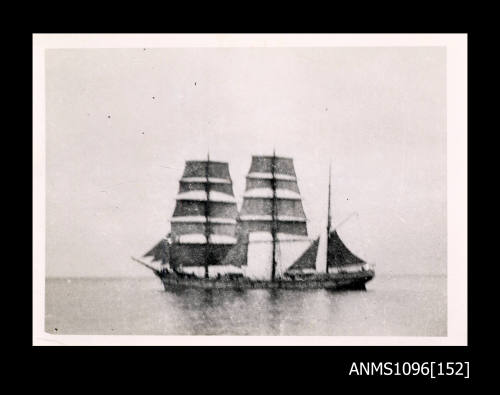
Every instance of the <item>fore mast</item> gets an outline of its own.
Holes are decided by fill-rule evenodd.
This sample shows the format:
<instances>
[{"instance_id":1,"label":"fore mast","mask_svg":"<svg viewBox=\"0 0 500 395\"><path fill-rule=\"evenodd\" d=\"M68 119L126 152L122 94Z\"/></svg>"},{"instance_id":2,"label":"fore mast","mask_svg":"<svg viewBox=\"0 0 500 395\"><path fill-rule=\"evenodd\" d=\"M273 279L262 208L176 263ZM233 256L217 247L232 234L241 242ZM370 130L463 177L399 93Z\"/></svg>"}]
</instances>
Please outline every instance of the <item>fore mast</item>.
<instances>
[{"instance_id":1,"label":"fore mast","mask_svg":"<svg viewBox=\"0 0 500 395\"><path fill-rule=\"evenodd\" d=\"M170 250L170 265L174 268L181 268L186 271L198 274L204 278L209 278L209 266L221 265L223 259L229 250L236 242L236 225L237 209L228 163L212 161L208 155L206 160L186 161L183 175L179 182L179 191L176 198L176 206L171 221L171 228L172 244Z\"/></svg>"}]
</instances>

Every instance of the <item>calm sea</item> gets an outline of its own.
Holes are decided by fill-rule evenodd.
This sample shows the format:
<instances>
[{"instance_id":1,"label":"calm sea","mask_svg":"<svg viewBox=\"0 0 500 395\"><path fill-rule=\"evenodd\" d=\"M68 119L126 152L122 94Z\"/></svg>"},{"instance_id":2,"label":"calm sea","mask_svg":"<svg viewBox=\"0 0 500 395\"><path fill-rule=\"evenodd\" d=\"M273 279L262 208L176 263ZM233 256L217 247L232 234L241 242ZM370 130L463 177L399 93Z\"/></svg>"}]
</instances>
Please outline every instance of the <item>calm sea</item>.
<instances>
[{"instance_id":1,"label":"calm sea","mask_svg":"<svg viewBox=\"0 0 500 395\"><path fill-rule=\"evenodd\" d=\"M120 279L47 279L46 284L46 331L53 334L132 335L318 335L353 336L447 336L446 276L405 276L389 277L380 275L367 285L367 291L351 291L335 292L323 290L248 290L239 292L223 290L189 290L173 292L166 292L158 278Z\"/></svg>"}]
</instances>

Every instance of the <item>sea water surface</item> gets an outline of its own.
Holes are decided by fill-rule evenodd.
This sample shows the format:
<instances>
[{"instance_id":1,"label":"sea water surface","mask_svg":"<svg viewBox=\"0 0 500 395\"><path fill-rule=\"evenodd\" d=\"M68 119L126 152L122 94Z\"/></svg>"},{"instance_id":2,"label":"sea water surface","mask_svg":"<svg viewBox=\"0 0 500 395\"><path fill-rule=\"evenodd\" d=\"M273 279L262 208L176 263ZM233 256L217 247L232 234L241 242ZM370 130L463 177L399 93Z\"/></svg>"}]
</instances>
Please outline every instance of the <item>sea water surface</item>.
<instances>
[{"instance_id":1,"label":"sea water surface","mask_svg":"<svg viewBox=\"0 0 500 395\"><path fill-rule=\"evenodd\" d=\"M108 279L96 278L46 279L46 312L45 331L52 334L94 335L317 335L340 336L447 336L446 276L380 276L368 283L366 291L288 290L247 290L239 291L217 290L201 290L165 291L160 280L155 277L134 279L128 278L118 278Z\"/></svg>"}]
</instances>

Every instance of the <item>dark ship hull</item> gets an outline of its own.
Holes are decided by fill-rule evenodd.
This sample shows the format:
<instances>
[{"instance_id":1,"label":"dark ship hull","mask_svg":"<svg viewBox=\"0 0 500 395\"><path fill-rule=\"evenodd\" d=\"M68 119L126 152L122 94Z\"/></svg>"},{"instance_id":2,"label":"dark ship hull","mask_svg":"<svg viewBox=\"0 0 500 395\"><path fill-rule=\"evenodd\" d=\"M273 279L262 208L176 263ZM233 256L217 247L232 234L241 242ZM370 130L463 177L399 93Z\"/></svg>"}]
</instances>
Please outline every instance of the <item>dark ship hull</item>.
<instances>
[{"instance_id":1,"label":"dark ship hull","mask_svg":"<svg viewBox=\"0 0 500 395\"><path fill-rule=\"evenodd\" d=\"M304 277L292 277L280 279L273 281L254 280L241 276L230 275L217 278L210 278L206 279L193 276L158 272L157 274L162 281L166 291L185 288L208 289L288 289L299 290L316 289L339 290L365 290L365 284L373 278L375 274L373 270L365 270L363 271L349 273L315 274Z\"/></svg>"}]
</instances>

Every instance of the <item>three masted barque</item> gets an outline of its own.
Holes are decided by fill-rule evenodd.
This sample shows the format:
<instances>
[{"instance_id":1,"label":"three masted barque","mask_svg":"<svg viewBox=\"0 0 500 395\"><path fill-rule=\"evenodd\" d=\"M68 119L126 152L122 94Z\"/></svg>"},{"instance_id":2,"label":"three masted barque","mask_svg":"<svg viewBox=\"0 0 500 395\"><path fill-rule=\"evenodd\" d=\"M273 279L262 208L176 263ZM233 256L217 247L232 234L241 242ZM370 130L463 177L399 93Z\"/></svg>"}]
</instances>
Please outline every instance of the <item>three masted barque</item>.
<instances>
[{"instance_id":1,"label":"three masted barque","mask_svg":"<svg viewBox=\"0 0 500 395\"><path fill-rule=\"evenodd\" d=\"M307 230L307 219L305 214L292 158L277 157L273 152L273 156L253 156L247 177L243 201L239 212L234 194L228 163L213 161L209 158L201 161L187 161L179 186L174 213L171 217L171 232L140 259L132 258L152 270L162 281L166 290L177 288L217 288L236 289L259 288L309 289L319 288L332 289L365 289L365 283L374 277L374 267L351 252L342 241L337 232L338 225L333 228L331 218L331 182L328 189L328 219L324 235L311 240Z\"/></svg>"}]
</instances>

